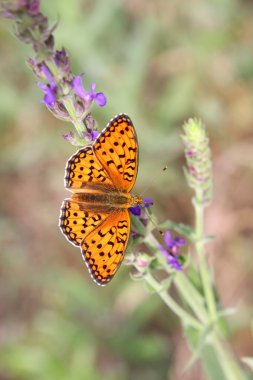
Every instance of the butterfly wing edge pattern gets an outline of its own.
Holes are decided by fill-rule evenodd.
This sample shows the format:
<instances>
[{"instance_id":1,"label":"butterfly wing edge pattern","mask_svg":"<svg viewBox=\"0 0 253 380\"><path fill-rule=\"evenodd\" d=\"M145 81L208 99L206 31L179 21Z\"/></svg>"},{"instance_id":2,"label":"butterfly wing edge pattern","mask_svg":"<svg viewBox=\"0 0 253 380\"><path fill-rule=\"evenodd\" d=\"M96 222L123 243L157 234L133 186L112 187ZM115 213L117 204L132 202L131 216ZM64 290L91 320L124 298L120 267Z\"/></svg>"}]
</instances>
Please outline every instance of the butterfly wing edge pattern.
<instances>
[{"instance_id":1,"label":"butterfly wing edge pattern","mask_svg":"<svg viewBox=\"0 0 253 380\"><path fill-rule=\"evenodd\" d=\"M87 235L80 245L82 256L92 278L98 285L103 286L107 285L112 279L118 270L123 260L130 235L131 221L129 212L126 208L125 210L121 210L110 215L95 229ZM89 251L91 243L93 247L96 243L97 250L91 249ZM100 236L100 240L95 240Z\"/></svg>"}]
</instances>

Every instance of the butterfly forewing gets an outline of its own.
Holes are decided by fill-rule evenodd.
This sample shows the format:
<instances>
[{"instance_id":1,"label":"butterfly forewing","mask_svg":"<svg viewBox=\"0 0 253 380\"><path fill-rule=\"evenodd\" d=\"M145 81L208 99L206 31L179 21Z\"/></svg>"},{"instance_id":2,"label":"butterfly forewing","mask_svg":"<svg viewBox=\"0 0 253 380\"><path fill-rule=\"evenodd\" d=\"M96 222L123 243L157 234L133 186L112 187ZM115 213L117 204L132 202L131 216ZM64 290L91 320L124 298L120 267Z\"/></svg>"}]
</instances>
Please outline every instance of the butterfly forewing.
<instances>
[{"instance_id":1,"label":"butterfly forewing","mask_svg":"<svg viewBox=\"0 0 253 380\"><path fill-rule=\"evenodd\" d=\"M136 134L131 120L126 114L120 114L110 121L106 128L101 133L94 143L93 149L96 156L99 160L111 179L115 187L120 190L130 192L135 183L138 167L138 146Z\"/></svg>"},{"instance_id":2,"label":"butterfly forewing","mask_svg":"<svg viewBox=\"0 0 253 380\"><path fill-rule=\"evenodd\" d=\"M80 149L68 160L66 167L65 172L65 187L70 190L76 192L79 190L83 189L89 184L94 184L92 185L101 184L106 185L113 186L112 182L107 173L95 155L91 145Z\"/></svg>"}]
</instances>

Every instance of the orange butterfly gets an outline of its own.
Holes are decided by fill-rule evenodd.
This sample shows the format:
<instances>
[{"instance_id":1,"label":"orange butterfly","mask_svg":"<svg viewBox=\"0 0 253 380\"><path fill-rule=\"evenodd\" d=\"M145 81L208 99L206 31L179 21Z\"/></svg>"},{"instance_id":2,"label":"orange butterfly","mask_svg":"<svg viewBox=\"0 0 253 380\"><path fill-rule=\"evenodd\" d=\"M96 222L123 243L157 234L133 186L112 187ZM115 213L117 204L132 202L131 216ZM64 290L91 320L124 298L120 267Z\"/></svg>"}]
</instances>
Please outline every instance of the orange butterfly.
<instances>
[{"instance_id":1,"label":"orange butterfly","mask_svg":"<svg viewBox=\"0 0 253 380\"><path fill-rule=\"evenodd\" d=\"M65 173L65 188L73 193L72 198L64 200L62 204L59 225L66 238L73 244L80 247L85 262L94 281L100 285L106 285L112 279L122 262L128 241L131 227L130 221L129 208L142 203L142 198L129 194L136 180L138 168L138 148L137 137L131 119L125 114L120 114L112 119L97 138L93 144L80 149L68 160Z\"/></svg>"}]
</instances>

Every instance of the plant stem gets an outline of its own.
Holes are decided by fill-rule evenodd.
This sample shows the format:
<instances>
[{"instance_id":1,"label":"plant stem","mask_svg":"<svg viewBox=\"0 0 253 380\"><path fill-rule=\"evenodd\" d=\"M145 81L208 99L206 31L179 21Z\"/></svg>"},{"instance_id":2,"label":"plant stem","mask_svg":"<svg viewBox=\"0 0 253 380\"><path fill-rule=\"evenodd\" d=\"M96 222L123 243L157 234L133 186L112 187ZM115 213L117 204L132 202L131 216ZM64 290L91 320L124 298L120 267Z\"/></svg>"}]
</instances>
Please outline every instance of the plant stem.
<instances>
[{"instance_id":1,"label":"plant stem","mask_svg":"<svg viewBox=\"0 0 253 380\"><path fill-rule=\"evenodd\" d=\"M211 336L211 343L216 353L218 360L223 371L225 377L229 380L246 380L246 377L234 358L231 354L229 350L225 348L225 342L222 342L220 338L219 338L215 332Z\"/></svg>"},{"instance_id":2,"label":"plant stem","mask_svg":"<svg viewBox=\"0 0 253 380\"><path fill-rule=\"evenodd\" d=\"M191 308L200 321L205 325L209 323L208 313L205 309L204 304L204 300L197 290L188 279L183 272L177 272L174 277L173 281L184 300ZM158 260L160 264L169 275L173 275L171 269L161 255L159 249L159 243L151 232L145 239L145 241L151 251L156 254Z\"/></svg>"},{"instance_id":3,"label":"plant stem","mask_svg":"<svg viewBox=\"0 0 253 380\"><path fill-rule=\"evenodd\" d=\"M202 189L195 189L196 193L196 196L193 201L194 206L195 210L195 221L196 219L195 226L196 250L198 258L199 267L202 284L209 313L211 322L214 322L217 318L215 299L212 287L211 280L206 259L206 256L204 244L204 207L202 199L203 199L202 193Z\"/></svg>"},{"instance_id":4,"label":"plant stem","mask_svg":"<svg viewBox=\"0 0 253 380\"><path fill-rule=\"evenodd\" d=\"M173 298L169 295L167 291L163 289L160 283L154 279L154 278L149 272L147 273L146 273L144 278L147 283L151 286L162 299L167 306L182 320L183 324L192 326L193 327L197 329L202 329L201 323L200 323L173 300Z\"/></svg>"},{"instance_id":5,"label":"plant stem","mask_svg":"<svg viewBox=\"0 0 253 380\"><path fill-rule=\"evenodd\" d=\"M172 297L168 294L166 290L162 289L162 285L151 276L150 272L145 275L144 280L152 287L165 303L181 320L183 325L190 325L195 328L204 331L210 323L214 323L216 321L216 310L214 306L215 313L211 319L210 306L207 299L208 311L204 308L204 300L198 291L182 272L177 272L174 277L173 281L184 300L190 307L198 318L199 322L180 306L176 303ZM214 324L214 329L210 333L207 340L212 344L216 356L226 379L229 380L247 380L243 372L235 359L231 353L229 347L226 348L225 344L219 336ZM158 260L164 269L169 275L173 275L167 263L162 260L162 257L159 251L159 243L151 232L145 239L145 242L150 250L155 253ZM197 248L199 253L205 259L204 252L203 223L203 207L202 209L202 214L196 212L196 219L197 225L196 229L199 233L199 239L197 243L203 242L203 245L199 244ZM205 284L205 290L207 290L209 285L208 269L206 262L204 260L204 264L201 268L205 281L208 280ZM212 297L210 298L214 303L214 297ZM200 261L200 267L203 263L203 261ZM210 290L212 295L211 285L210 283ZM215 320L213 318L215 314Z\"/></svg>"},{"instance_id":6,"label":"plant stem","mask_svg":"<svg viewBox=\"0 0 253 380\"><path fill-rule=\"evenodd\" d=\"M204 304L204 300L200 295L196 289L184 274L179 272L175 275L174 279L174 283L179 292L183 298L191 308L200 321L205 325L208 324L208 315L205 309Z\"/></svg>"},{"instance_id":7,"label":"plant stem","mask_svg":"<svg viewBox=\"0 0 253 380\"><path fill-rule=\"evenodd\" d=\"M79 136L79 137L83 139L84 135L83 134L85 130L83 123L79 121L76 115L75 109L73 105L72 100L70 97L66 97L62 99L63 103L69 114L77 132Z\"/></svg>"}]
</instances>

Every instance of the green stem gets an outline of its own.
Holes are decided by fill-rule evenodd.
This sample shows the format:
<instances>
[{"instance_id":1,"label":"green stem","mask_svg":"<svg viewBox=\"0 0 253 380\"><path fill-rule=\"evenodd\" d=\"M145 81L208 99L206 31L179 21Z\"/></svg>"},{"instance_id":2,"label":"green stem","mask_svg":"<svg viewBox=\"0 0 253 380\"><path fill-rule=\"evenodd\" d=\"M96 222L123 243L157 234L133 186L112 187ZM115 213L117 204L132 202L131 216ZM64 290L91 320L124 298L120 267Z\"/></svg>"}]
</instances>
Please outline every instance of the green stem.
<instances>
[{"instance_id":1,"label":"green stem","mask_svg":"<svg viewBox=\"0 0 253 380\"><path fill-rule=\"evenodd\" d=\"M204 324L208 324L208 315L205 309L204 304L204 300L203 298L192 284L187 278L184 273L180 272L176 272L174 278L174 283L182 296L184 300L191 308L200 321ZM166 272L170 275L172 275L172 270L164 260L159 250L159 243L151 232L150 234L146 236L145 241L149 248L156 256L160 264Z\"/></svg>"},{"instance_id":2,"label":"green stem","mask_svg":"<svg viewBox=\"0 0 253 380\"><path fill-rule=\"evenodd\" d=\"M204 330L208 325L216 320L216 318L210 321L210 317L204 306L204 300L192 284L185 275L184 273L177 272L174 277L174 283L184 300L191 308L200 322L199 322L174 301L172 297L164 290L162 288L161 284L152 277L150 273L147 273L144 278L147 283L154 289L164 302L182 321L183 325L187 324L199 329ZM218 361L227 380L246 380L243 372L228 348L226 348L225 343L218 335L214 324L214 329L209 336L209 341L213 347ZM145 239L145 242L150 250L155 253L157 258L164 269L169 275L173 275L169 267L162 259L162 257L159 252L159 243L151 232ZM195 230L199 232L203 231L203 213L201 217L196 218L200 226ZM204 244L199 251L204 259ZM207 265L202 266L202 276L203 274L203 268L208 272ZM203 238L198 241L204 241ZM203 264L200 260L200 265ZM210 309L208 310L211 316Z\"/></svg>"},{"instance_id":3,"label":"green stem","mask_svg":"<svg viewBox=\"0 0 253 380\"><path fill-rule=\"evenodd\" d=\"M233 356L230 352L225 346L225 342L222 342L220 338L216 335L218 334L213 333L211 336L211 343L215 351L221 367L223 371L225 377L229 380L246 380L246 377Z\"/></svg>"},{"instance_id":4,"label":"green stem","mask_svg":"<svg viewBox=\"0 0 253 380\"><path fill-rule=\"evenodd\" d=\"M144 278L147 283L151 286L162 299L167 306L182 320L183 324L189 325L197 329L202 329L202 325L193 317L174 301L172 297L168 294L166 290L162 289L161 284L157 281L154 278L150 273L146 273Z\"/></svg>"},{"instance_id":5,"label":"green stem","mask_svg":"<svg viewBox=\"0 0 253 380\"><path fill-rule=\"evenodd\" d=\"M72 101L70 97L66 97L62 99L64 105L68 112L70 117L71 117L72 123L73 123L80 138L84 138L83 132L85 131L84 124L77 119L75 109L72 102Z\"/></svg>"},{"instance_id":6,"label":"green stem","mask_svg":"<svg viewBox=\"0 0 253 380\"><path fill-rule=\"evenodd\" d=\"M179 272L175 275L174 279L174 283L179 292L183 298L188 304L191 308L194 313L203 324L204 325L208 324L208 315L205 309L204 304L204 300L201 296L196 289L184 274Z\"/></svg>"},{"instance_id":7,"label":"green stem","mask_svg":"<svg viewBox=\"0 0 253 380\"><path fill-rule=\"evenodd\" d=\"M196 193L196 197L193 202L194 203L196 222L195 228L196 248L198 259L200 274L204 292L208 310L212 322L214 322L217 318L215 299L214 295L210 276L206 259L206 256L204 244L204 208L202 200L202 190L195 189Z\"/></svg>"}]
</instances>

